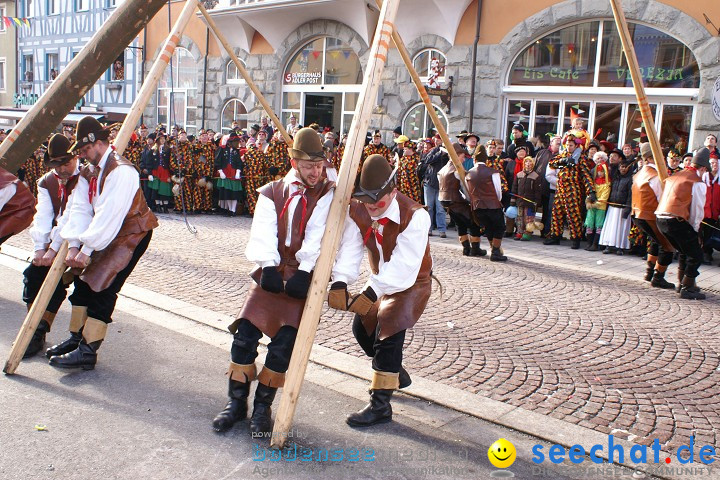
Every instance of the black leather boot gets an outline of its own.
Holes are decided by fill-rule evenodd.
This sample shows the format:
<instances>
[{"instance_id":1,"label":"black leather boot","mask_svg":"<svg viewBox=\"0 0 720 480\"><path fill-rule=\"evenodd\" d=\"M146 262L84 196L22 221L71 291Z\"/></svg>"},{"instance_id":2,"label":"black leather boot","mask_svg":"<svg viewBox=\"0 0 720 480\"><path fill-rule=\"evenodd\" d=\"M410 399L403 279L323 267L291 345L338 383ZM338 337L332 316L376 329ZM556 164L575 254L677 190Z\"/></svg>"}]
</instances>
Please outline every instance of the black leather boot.
<instances>
[{"instance_id":1,"label":"black leather boot","mask_svg":"<svg viewBox=\"0 0 720 480\"><path fill-rule=\"evenodd\" d=\"M51 357L49 362L51 366L66 369L74 369L81 368L84 370L94 370L97 360L97 351L102 343L102 339L88 344L83 338L76 349L66 354Z\"/></svg>"},{"instance_id":2,"label":"black leather boot","mask_svg":"<svg viewBox=\"0 0 720 480\"><path fill-rule=\"evenodd\" d=\"M228 391L229 400L224 409L213 419L213 429L218 432L223 432L228 430L237 422L243 420L247 417L248 404L247 402L250 386L250 382L240 382L230 379Z\"/></svg>"},{"instance_id":3,"label":"black leather boot","mask_svg":"<svg viewBox=\"0 0 720 480\"><path fill-rule=\"evenodd\" d=\"M405 388L411 385L412 384L412 380L408 372L401 365L399 372L399 388Z\"/></svg>"},{"instance_id":4,"label":"black leather boot","mask_svg":"<svg viewBox=\"0 0 720 480\"><path fill-rule=\"evenodd\" d=\"M560 245L560 239L559 237L551 236L547 236L543 242L543 245Z\"/></svg>"},{"instance_id":5,"label":"black leather boot","mask_svg":"<svg viewBox=\"0 0 720 480\"><path fill-rule=\"evenodd\" d=\"M62 355L71 352L76 349L77 349L82 339L82 329L77 332L70 332L70 337L64 341L47 349L45 354L47 358Z\"/></svg>"},{"instance_id":6,"label":"black leather boot","mask_svg":"<svg viewBox=\"0 0 720 480\"><path fill-rule=\"evenodd\" d=\"M277 391L277 388L270 387L261 383L258 383L255 393L253 407L253 412L250 421L250 429L253 434L267 433L272 431L271 407Z\"/></svg>"},{"instance_id":7,"label":"black leather boot","mask_svg":"<svg viewBox=\"0 0 720 480\"><path fill-rule=\"evenodd\" d=\"M23 356L24 359L31 357L37 354L44 347L46 339L46 333L50 331L50 325L46 320L41 320L37 327Z\"/></svg>"},{"instance_id":8,"label":"black leather boot","mask_svg":"<svg viewBox=\"0 0 720 480\"><path fill-rule=\"evenodd\" d=\"M706 298L705 294L700 292L700 289L696 286L695 282L695 278L685 276L682 282L680 294L680 297L684 299L703 300Z\"/></svg>"},{"instance_id":9,"label":"black leather boot","mask_svg":"<svg viewBox=\"0 0 720 480\"><path fill-rule=\"evenodd\" d=\"M653 277L651 281L651 286L656 288L667 289L675 289L675 285L667 281L664 277L666 272L661 272L656 270Z\"/></svg>"},{"instance_id":10,"label":"black leather boot","mask_svg":"<svg viewBox=\"0 0 720 480\"><path fill-rule=\"evenodd\" d=\"M576 250L580 248L581 239L579 238L575 239L573 239L572 242L571 249L575 249Z\"/></svg>"},{"instance_id":11,"label":"black leather boot","mask_svg":"<svg viewBox=\"0 0 720 480\"><path fill-rule=\"evenodd\" d=\"M487 251L484 249L480 248L480 242L471 242L470 256L476 256L481 257L486 255Z\"/></svg>"},{"instance_id":12,"label":"black leather boot","mask_svg":"<svg viewBox=\"0 0 720 480\"><path fill-rule=\"evenodd\" d=\"M593 251L590 249L592 249L596 235L595 233L589 233L591 234L587 234L587 238L588 244L585 248L584 250L589 251ZM597 250L597 248L594 249Z\"/></svg>"},{"instance_id":13,"label":"black leather boot","mask_svg":"<svg viewBox=\"0 0 720 480\"><path fill-rule=\"evenodd\" d=\"M390 402L394 390L371 390L371 396L370 403L358 412L348 415L346 422L348 425L356 427L364 427L382 423L390 422L392 419L392 409Z\"/></svg>"},{"instance_id":14,"label":"black leather boot","mask_svg":"<svg viewBox=\"0 0 720 480\"><path fill-rule=\"evenodd\" d=\"M684 278L684 267L679 266L678 269L678 283L675 289L677 293L680 293L682 288L682 282Z\"/></svg>"},{"instance_id":15,"label":"black leather boot","mask_svg":"<svg viewBox=\"0 0 720 480\"><path fill-rule=\"evenodd\" d=\"M498 247L492 247L491 256L490 255L490 260L494 262L507 261L507 256L503 255L501 249Z\"/></svg>"},{"instance_id":16,"label":"black leather boot","mask_svg":"<svg viewBox=\"0 0 720 480\"><path fill-rule=\"evenodd\" d=\"M469 240L465 240L461 242L461 243L463 247L463 251L462 252L463 256L470 256L471 248Z\"/></svg>"},{"instance_id":17,"label":"black leather boot","mask_svg":"<svg viewBox=\"0 0 720 480\"><path fill-rule=\"evenodd\" d=\"M595 233L594 236L592 244L585 250L592 251L598 251L599 249L599 243L601 234L599 233Z\"/></svg>"},{"instance_id":18,"label":"black leather boot","mask_svg":"<svg viewBox=\"0 0 720 480\"><path fill-rule=\"evenodd\" d=\"M645 273L644 280L647 281L652 281L653 277L655 273L655 264L654 260L653 262L648 261L647 264L646 275Z\"/></svg>"}]
</instances>

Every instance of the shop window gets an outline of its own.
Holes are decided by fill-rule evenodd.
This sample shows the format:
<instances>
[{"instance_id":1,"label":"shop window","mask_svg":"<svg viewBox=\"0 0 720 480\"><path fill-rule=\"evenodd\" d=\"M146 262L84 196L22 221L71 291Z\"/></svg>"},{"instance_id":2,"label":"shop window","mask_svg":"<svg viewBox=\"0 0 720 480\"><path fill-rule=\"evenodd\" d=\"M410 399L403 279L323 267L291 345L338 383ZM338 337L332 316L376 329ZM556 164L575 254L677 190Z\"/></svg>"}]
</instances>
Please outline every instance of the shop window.
<instances>
[{"instance_id":1,"label":"shop window","mask_svg":"<svg viewBox=\"0 0 720 480\"><path fill-rule=\"evenodd\" d=\"M362 71L358 56L350 46L337 39L329 37L324 37L313 40L305 45L292 57L285 70L283 85L313 85L330 84L335 85L362 84Z\"/></svg>"},{"instance_id":2,"label":"shop window","mask_svg":"<svg viewBox=\"0 0 720 480\"><path fill-rule=\"evenodd\" d=\"M53 53L51 54L46 54L45 71L47 81L53 81L58 76L59 68L59 62L57 53Z\"/></svg>"},{"instance_id":3,"label":"shop window","mask_svg":"<svg viewBox=\"0 0 720 480\"><path fill-rule=\"evenodd\" d=\"M648 141L644 122L643 122L640 110L637 104L632 103L628 105L627 115L625 125L625 142L634 145ZM654 119L657 119L657 104L650 104L651 113Z\"/></svg>"},{"instance_id":4,"label":"shop window","mask_svg":"<svg viewBox=\"0 0 720 480\"><path fill-rule=\"evenodd\" d=\"M402 132L410 138L415 140L429 136L429 130L435 127L423 103L419 103L409 109L404 118L402 124ZM433 104L436 113L442 122L445 129L448 130L448 120L441 108Z\"/></svg>"},{"instance_id":5,"label":"shop window","mask_svg":"<svg viewBox=\"0 0 720 480\"><path fill-rule=\"evenodd\" d=\"M682 155L688 151L690 133L692 118L693 107L688 105L664 105L662 111L662 119L660 127L660 141L664 151L672 149Z\"/></svg>"},{"instance_id":6,"label":"shop window","mask_svg":"<svg viewBox=\"0 0 720 480\"><path fill-rule=\"evenodd\" d=\"M157 93L157 108L158 122L167 125L176 124L185 128L189 134L194 134L197 130L197 80L198 74L196 61L190 52L185 48L179 47L174 52L171 63L166 69L158 84Z\"/></svg>"},{"instance_id":7,"label":"shop window","mask_svg":"<svg viewBox=\"0 0 720 480\"><path fill-rule=\"evenodd\" d=\"M226 103L223 109L221 117L221 132L225 134L229 133L233 122L238 122L240 128L245 130L248 126L248 119L246 107L239 99L232 99Z\"/></svg>"}]
</instances>

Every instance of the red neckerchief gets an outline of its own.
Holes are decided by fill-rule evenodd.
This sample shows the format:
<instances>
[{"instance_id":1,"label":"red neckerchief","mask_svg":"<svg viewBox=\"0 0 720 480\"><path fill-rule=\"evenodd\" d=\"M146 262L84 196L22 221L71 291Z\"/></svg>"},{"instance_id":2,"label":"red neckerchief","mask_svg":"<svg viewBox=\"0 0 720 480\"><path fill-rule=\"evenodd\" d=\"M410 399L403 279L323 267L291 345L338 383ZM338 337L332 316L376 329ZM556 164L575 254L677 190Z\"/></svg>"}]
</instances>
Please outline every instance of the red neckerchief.
<instances>
[{"instance_id":1,"label":"red neckerchief","mask_svg":"<svg viewBox=\"0 0 720 480\"><path fill-rule=\"evenodd\" d=\"M295 181L291 184L295 185L299 188L292 194L290 196L285 203L283 208L278 219L282 219L292 200L296 196L300 196L300 200L302 203L302 210L301 219L300 230L299 234L302 236L304 229L307 210L307 197L306 192L307 186L299 181Z\"/></svg>"},{"instance_id":2,"label":"red neckerchief","mask_svg":"<svg viewBox=\"0 0 720 480\"><path fill-rule=\"evenodd\" d=\"M363 239L363 244L366 245L370 235L374 232L376 240L377 240L378 244L382 245L383 237L379 232L379 227L384 226L391 220L387 217L383 217L373 222L366 232Z\"/></svg>"},{"instance_id":3,"label":"red neckerchief","mask_svg":"<svg viewBox=\"0 0 720 480\"><path fill-rule=\"evenodd\" d=\"M690 165L686 167L685 166L685 170L689 170L695 172L697 175L697 169L694 167Z\"/></svg>"},{"instance_id":4,"label":"red neckerchief","mask_svg":"<svg viewBox=\"0 0 720 480\"><path fill-rule=\"evenodd\" d=\"M59 186L58 191L60 198L60 202L62 203L66 195L66 180L64 180L59 176L55 173L53 171L53 174L57 180Z\"/></svg>"}]
</instances>

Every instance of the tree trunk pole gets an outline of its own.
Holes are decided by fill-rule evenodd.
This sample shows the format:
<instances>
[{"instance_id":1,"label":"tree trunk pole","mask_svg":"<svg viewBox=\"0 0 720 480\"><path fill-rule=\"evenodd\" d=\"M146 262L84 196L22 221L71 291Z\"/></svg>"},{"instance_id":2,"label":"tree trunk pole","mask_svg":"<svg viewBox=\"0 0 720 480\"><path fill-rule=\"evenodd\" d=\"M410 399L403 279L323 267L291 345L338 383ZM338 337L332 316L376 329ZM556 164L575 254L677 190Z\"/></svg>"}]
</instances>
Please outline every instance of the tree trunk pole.
<instances>
[{"instance_id":1,"label":"tree trunk pole","mask_svg":"<svg viewBox=\"0 0 720 480\"><path fill-rule=\"evenodd\" d=\"M227 40L203 5L201 4L199 8L213 34L218 41L224 48L229 55L241 74L256 97L277 128L283 136L288 146L292 146L293 141L280 120L275 114L271 106L267 101L240 60L235 54L232 47Z\"/></svg>"},{"instance_id":2,"label":"tree trunk pole","mask_svg":"<svg viewBox=\"0 0 720 480\"><path fill-rule=\"evenodd\" d=\"M185 6L167 38L159 55L155 60L131 108L122 125L114 142L118 154L122 155L137 124L147 104L154 93L157 85L171 59L184 30L195 12L198 4L198 0L187 0Z\"/></svg>"},{"instance_id":3,"label":"tree trunk pole","mask_svg":"<svg viewBox=\"0 0 720 480\"><path fill-rule=\"evenodd\" d=\"M66 67L14 128L0 146L0 166L11 172L16 171L57 126L61 123L65 116L92 87L100 77L162 7L166 4L166 0L125 0L111 15L74 59Z\"/></svg>"},{"instance_id":4,"label":"tree trunk pole","mask_svg":"<svg viewBox=\"0 0 720 480\"><path fill-rule=\"evenodd\" d=\"M397 13L399 0L385 0L382 6L366 69L362 87L348 136L347 146L344 152L334 196L328 216L319 257L315 267L311 285L305 305L287 375L271 438L271 448L281 448L284 444L291 426L320 316L327 291L327 286L338 247L364 144L365 136L387 58L391 33L395 27L393 22Z\"/></svg>"},{"instance_id":5,"label":"tree trunk pole","mask_svg":"<svg viewBox=\"0 0 720 480\"><path fill-rule=\"evenodd\" d=\"M638 104L645 129L652 151L656 167L661 181L664 181L668 175L665 160L657 134L653 117L644 88L642 77L640 73L637 57L633 46L625 16L618 0L610 0L610 2L616 24L630 72Z\"/></svg>"}]
</instances>

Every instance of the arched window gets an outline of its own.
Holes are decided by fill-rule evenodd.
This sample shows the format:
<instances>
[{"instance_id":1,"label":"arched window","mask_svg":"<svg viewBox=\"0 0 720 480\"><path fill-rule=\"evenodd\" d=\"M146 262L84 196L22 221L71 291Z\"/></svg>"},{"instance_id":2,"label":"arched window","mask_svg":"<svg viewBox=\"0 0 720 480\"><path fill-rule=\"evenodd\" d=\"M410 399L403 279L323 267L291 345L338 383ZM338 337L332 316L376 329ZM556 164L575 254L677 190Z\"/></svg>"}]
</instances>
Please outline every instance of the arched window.
<instances>
[{"instance_id":1,"label":"arched window","mask_svg":"<svg viewBox=\"0 0 720 480\"><path fill-rule=\"evenodd\" d=\"M445 67L447 60L445 55L440 50L430 48L421 51L413 58L413 66L424 84L432 72L436 75L435 80L439 83L445 83Z\"/></svg>"},{"instance_id":2,"label":"arched window","mask_svg":"<svg viewBox=\"0 0 720 480\"><path fill-rule=\"evenodd\" d=\"M178 47L173 54L172 63L166 68L157 88L157 122L165 125L176 124L186 129L189 134L195 134L197 130L198 113L197 108L197 64L191 53L186 48Z\"/></svg>"},{"instance_id":3,"label":"arched window","mask_svg":"<svg viewBox=\"0 0 720 480\"><path fill-rule=\"evenodd\" d=\"M243 103L237 99L232 99L227 102L223 108L221 118L221 132L225 134L229 133L233 122L237 121L241 129L247 128L248 124L247 111Z\"/></svg>"},{"instance_id":4,"label":"arched window","mask_svg":"<svg viewBox=\"0 0 720 480\"><path fill-rule=\"evenodd\" d=\"M234 62L231 59L226 66L226 80L227 84L245 84L246 82L244 78L243 78ZM246 63L241 59L240 60L241 64L245 67Z\"/></svg>"},{"instance_id":5,"label":"arched window","mask_svg":"<svg viewBox=\"0 0 720 480\"><path fill-rule=\"evenodd\" d=\"M513 123L521 122L531 135L546 140L549 136L567 131L573 118L578 117L584 121L585 127L594 139L618 146L646 141L645 125L640 117L629 71L615 23L611 20L594 20L567 26L537 39L519 53L512 64L504 91L507 100L505 108L505 134L509 136ZM700 75L697 60L688 47L678 40L652 27L635 23L628 24L660 140L666 150L673 148L683 154L692 143L692 125L700 81Z\"/></svg>"},{"instance_id":6,"label":"arched window","mask_svg":"<svg viewBox=\"0 0 720 480\"><path fill-rule=\"evenodd\" d=\"M424 104L420 103L410 108L403 119L402 126L402 132L410 138L415 140L428 136L428 131L434 127L433 123ZM448 120L441 108L433 104L436 113L442 122L447 132L448 129Z\"/></svg>"},{"instance_id":7,"label":"arched window","mask_svg":"<svg viewBox=\"0 0 720 480\"><path fill-rule=\"evenodd\" d=\"M362 81L362 69L358 56L351 46L336 38L328 37L319 37L305 44L291 57L284 71L283 82L282 121L288 126L291 115L296 116L298 124L307 125L317 123L323 126L334 126L337 132L347 132L354 112Z\"/></svg>"}]
</instances>

